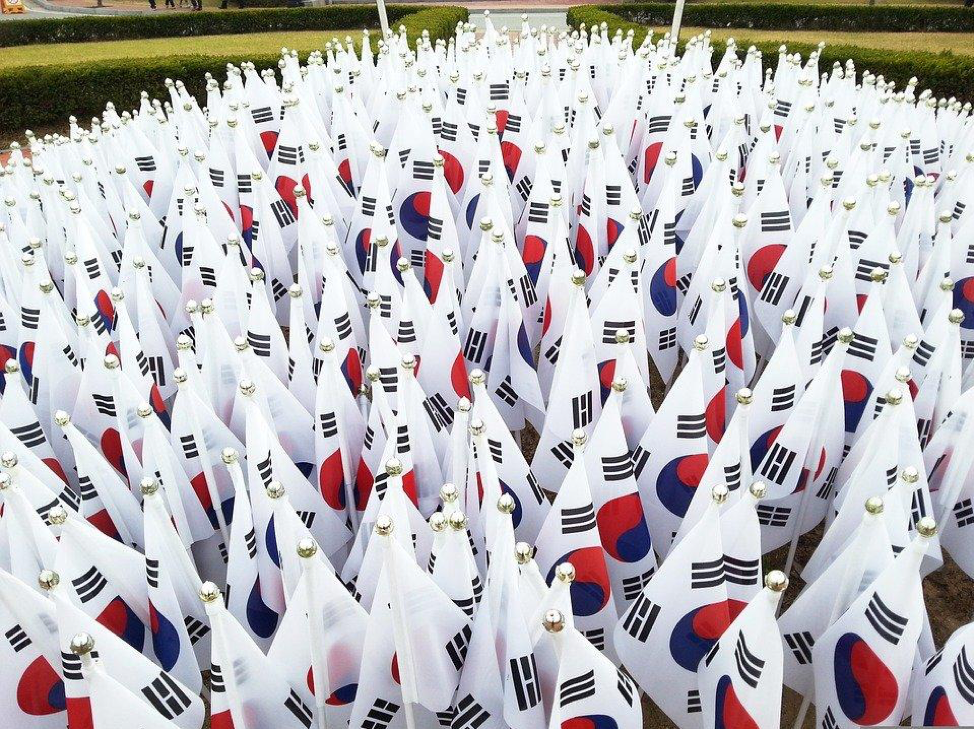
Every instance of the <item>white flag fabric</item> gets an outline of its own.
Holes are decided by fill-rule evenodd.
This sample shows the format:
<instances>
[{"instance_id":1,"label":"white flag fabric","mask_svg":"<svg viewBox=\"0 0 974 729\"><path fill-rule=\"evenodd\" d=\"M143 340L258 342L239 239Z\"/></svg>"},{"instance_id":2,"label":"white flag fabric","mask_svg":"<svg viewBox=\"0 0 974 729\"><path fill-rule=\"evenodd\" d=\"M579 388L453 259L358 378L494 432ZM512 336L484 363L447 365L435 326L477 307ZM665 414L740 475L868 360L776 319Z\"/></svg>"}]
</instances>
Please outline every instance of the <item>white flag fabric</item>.
<instances>
[{"instance_id":1,"label":"white flag fabric","mask_svg":"<svg viewBox=\"0 0 974 729\"><path fill-rule=\"evenodd\" d=\"M512 32L485 18L418 34L413 15L386 32L334 40L305 59L289 49L269 69L244 61L197 79L168 80L159 100L146 93L133 109L107 104L95 123L68 121L63 134L31 135L4 155L0 206L0 719L18 729L77 729L122 721L197 729L205 722L196 694L211 661L211 729L632 729L640 719L634 682L679 726L779 723L779 682L814 704L823 728L901 721L912 706L914 722L967 720L963 632L944 648L922 609L921 575L952 615L974 570L974 173L970 163L971 109L911 81L896 87L827 51L780 48L776 59L700 33L680 39L616 31L609 22L562 31L524 19ZM780 648L762 587L763 556L787 545L787 563L809 584L779 622ZM97 655L68 653L78 631L92 632Z\"/></svg>"},{"instance_id":2,"label":"white flag fabric","mask_svg":"<svg viewBox=\"0 0 974 729\"><path fill-rule=\"evenodd\" d=\"M261 650L237 621L226 609L215 585L208 583L203 586L215 600L205 604L212 629L211 684L211 721L218 726L237 727L268 722L297 729L310 727L313 711L291 686L276 665Z\"/></svg>"},{"instance_id":3,"label":"white flag fabric","mask_svg":"<svg viewBox=\"0 0 974 729\"><path fill-rule=\"evenodd\" d=\"M757 593L737 616L705 658L698 670L701 704L704 725L745 725L767 729L780 727L783 651L774 615L782 592L769 586ZM785 587L786 582L777 584L778 589Z\"/></svg>"},{"instance_id":4,"label":"white flag fabric","mask_svg":"<svg viewBox=\"0 0 974 729\"><path fill-rule=\"evenodd\" d=\"M745 603L728 600L724 577L724 564L717 503L712 503L690 533L677 544L656 573L619 621L614 632L615 645L620 659L640 686L677 725L683 727L696 727L701 707L697 673L699 664L743 607Z\"/></svg>"},{"instance_id":5,"label":"white flag fabric","mask_svg":"<svg viewBox=\"0 0 974 729\"><path fill-rule=\"evenodd\" d=\"M557 726L605 723L624 729L637 729L642 726L642 709L635 684L632 679L602 654L577 630L569 625L554 637L560 660L557 681L557 689L552 708L549 726Z\"/></svg>"},{"instance_id":6,"label":"white flag fabric","mask_svg":"<svg viewBox=\"0 0 974 729\"><path fill-rule=\"evenodd\" d=\"M961 726L974 720L974 669L970 657L974 649L971 644L974 637L971 624L966 624L952 634L942 649L927 661L914 669L914 693L912 707L912 723L930 726Z\"/></svg>"},{"instance_id":7,"label":"white flag fabric","mask_svg":"<svg viewBox=\"0 0 974 729\"><path fill-rule=\"evenodd\" d=\"M849 727L896 722L903 715L925 613L920 581L919 569L926 546L924 537L917 537L875 580L822 635L812 651L814 671L817 721L840 727Z\"/></svg>"},{"instance_id":8,"label":"white flag fabric","mask_svg":"<svg viewBox=\"0 0 974 729\"><path fill-rule=\"evenodd\" d=\"M65 725L68 699L62 674L57 622L54 604L36 588L4 571L0 571L0 619L6 640L0 643L0 654L4 661L4 667L0 674L0 717L11 726L21 726L39 729L59 729Z\"/></svg>"}]
</instances>

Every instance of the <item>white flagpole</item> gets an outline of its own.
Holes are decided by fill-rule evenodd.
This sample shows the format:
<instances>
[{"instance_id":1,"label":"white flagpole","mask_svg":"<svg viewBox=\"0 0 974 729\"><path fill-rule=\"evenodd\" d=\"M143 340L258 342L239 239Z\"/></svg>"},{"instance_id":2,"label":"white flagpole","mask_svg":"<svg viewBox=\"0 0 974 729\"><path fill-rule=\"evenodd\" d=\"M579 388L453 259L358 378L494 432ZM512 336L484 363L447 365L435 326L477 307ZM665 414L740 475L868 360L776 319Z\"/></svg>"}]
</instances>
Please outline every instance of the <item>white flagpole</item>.
<instances>
[{"instance_id":1,"label":"white flagpole","mask_svg":"<svg viewBox=\"0 0 974 729\"><path fill-rule=\"evenodd\" d=\"M340 402L336 402L335 413L336 425L338 430L339 450L343 473L343 479L349 520L352 525L353 532L358 532L359 520L354 490L356 473L352 470L348 446L346 440L343 409ZM325 336L318 345L325 358L324 367L327 371L324 374L333 388L344 386L343 381L335 384L333 379L333 365L332 354L335 349L334 341Z\"/></svg>"},{"instance_id":2,"label":"white flagpole","mask_svg":"<svg viewBox=\"0 0 974 729\"><path fill-rule=\"evenodd\" d=\"M305 585L311 645L312 670L318 729L327 729L326 714L329 682L328 675L327 658L322 652L322 616L316 606L315 595L316 591L315 574L315 566L311 563L318 551L318 544L312 538L304 538L298 542L297 550L304 578Z\"/></svg>"},{"instance_id":3,"label":"white flagpole","mask_svg":"<svg viewBox=\"0 0 974 729\"><path fill-rule=\"evenodd\" d=\"M671 26L670 36L672 55L676 55L677 46L681 26L685 0L677 0L674 10L673 18Z\"/></svg>"},{"instance_id":4,"label":"white flagpole","mask_svg":"<svg viewBox=\"0 0 974 729\"><path fill-rule=\"evenodd\" d=\"M801 528L806 514L811 496L810 489L806 486L802 493L797 514L797 518L790 541L789 548L784 569L785 575L790 578L797 551L798 542L802 534ZM819 409L814 426L815 430L806 457L812 459L812 468L822 448L822 439L817 432L821 425L821 409ZM837 341L835 346L841 346L847 348L853 337L851 330L844 327L837 335ZM831 499L828 505L831 509Z\"/></svg>"},{"instance_id":5,"label":"white flagpole","mask_svg":"<svg viewBox=\"0 0 974 729\"><path fill-rule=\"evenodd\" d=\"M383 39L388 37L390 31L386 9L384 0L376 0L382 34ZM682 6L681 11L682 13Z\"/></svg>"},{"instance_id":6,"label":"white flagpole","mask_svg":"<svg viewBox=\"0 0 974 729\"><path fill-rule=\"evenodd\" d=\"M226 550L224 559L228 559L228 552L230 541L230 535L223 511L223 504L220 497L215 476L209 458L209 453L195 407L195 403L188 401L187 411L189 416L192 435L198 450L198 458L202 467L208 493L213 506L220 534ZM181 368L177 368L173 375L178 388L187 384L188 378L187 373Z\"/></svg>"},{"instance_id":7,"label":"white flagpole","mask_svg":"<svg viewBox=\"0 0 974 729\"><path fill-rule=\"evenodd\" d=\"M854 568L843 574L843 580L832 605L827 626L831 626L854 599L856 591L862 581L866 566L861 560L854 564ZM865 504L866 515L864 519L864 524L867 520L880 518L884 505L881 497L870 497ZM811 703L809 696L803 696L802 702L800 706L792 729L801 729Z\"/></svg>"},{"instance_id":8,"label":"white flagpole","mask_svg":"<svg viewBox=\"0 0 974 729\"><path fill-rule=\"evenodd\" d=\"M400 602L400 591L395 561L390 542L394 524L388 516L380 516L376 521L375 534L383 538L383 545L386 551L383 571L387 577L390 594L396 650L400 658L399 663L400 678L403 697L403 706L407 729L415 729L415 720L412 705L417 695L415 680L413 673L413 655ZM398 462L392 463L393 458L387 465L387 472L390 477L399 477L401 473L401 466Z\"/></svg>"}]
</instances>

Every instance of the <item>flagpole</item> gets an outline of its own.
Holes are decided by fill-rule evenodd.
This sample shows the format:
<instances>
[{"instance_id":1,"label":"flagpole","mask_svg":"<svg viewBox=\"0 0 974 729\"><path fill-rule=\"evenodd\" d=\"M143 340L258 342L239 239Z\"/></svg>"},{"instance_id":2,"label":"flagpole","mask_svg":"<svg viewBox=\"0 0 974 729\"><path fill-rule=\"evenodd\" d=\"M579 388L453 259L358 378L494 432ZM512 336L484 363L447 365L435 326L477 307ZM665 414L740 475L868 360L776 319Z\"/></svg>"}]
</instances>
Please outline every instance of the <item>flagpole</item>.
<instances>
[{"instance_id":1,"label":"flagpole","mask_svg":"<svg viewBox=\"0 0 974 729\"><path fill-rule=\"evenodd\" d=\"M796 554L798 542L802 533L801 528L807 511L810 498L810 484L806 484L801 495L797 516L790 542L784 570L786 576L790 577ZM806 454L806 461L810 458L812 459L809 477L811 481L822 447L822 439L818 433L821 423L821 412L819 409L814 426L813 437L809 450ZM847 349L853 338L852 331L846 327L838 332L836 346L841 346Z\"/></svg>"},{"instance_id":2,"label":"flagpole","mask_svg":"<svg viewBox=\"0 0 974 729\"><path fill-rule=\"evenodd\" d=\"M230 655L228 648L224 645L225 631L217 628L217 623L223 619L222 611L226 609L225 599L217 585L210 581L203 583L199 591L199 597L202 602L211 626L211 640L217 647L216 652L223 657ZM227 706L231 719L235 724L238 719L243 725L243 703L239 694L235 670L220 673L227 696Z\"/></svg>"},{"instance_id":3,"label":"flagpole","mask_svg":"<svg viewBox=\"0 0 974 729\"><path fill-rule=\"evenodd\" d=\"M343 483L349 520L352 526L352 531L357 533L359 525L358 513L354 490L354 486L356 474L352 470L344 426L344 413L340 402L336 402L335 415L339 445L339 450L343 473ZM331 355L335 349L335 344L329 337L323 337L319 344L319 348L325 357L325 366L327 370L325 376L329 378L329 382L334 388L335 384L332 375L333 371Z\"/></svg>"},{"instance_id":4,"label":"flagpole","mask_svg":"<svg viewBox=\"0 0 974 729\"><path fill-rule=\"evenodd\" d=\"M670 36L672 55L676 56L677 45L681 26L685 0L677 0L674 10L671 27Z\"/></svg>"},{"instance_id":5,"label":"flagpole","mask_svg":"<svg viewBox=\"0 0 974 729\"><path fill-rule=\"evenodd\" d=\"M323 640L321 635L322 617L316 607L315 596L316 592L315 567L311 562L319 550L317 543L312 538L302 538L297 545L297 553L301 560L301 566L304 578L309 622L311 663L318 729L328 729L326 720L328 676L327 658L322 653Z\"/></svg>"},{"instance_id":6,"label":"flagpole","mask_svg":"<svg viewBox=\"0 0 974 729\"><path fill-rule=\"evenodd\" d=\"M376 0L382 34L383 38L387 38L390 32L386 7L384 0Z\"/></svg>"},{"instance_id":7,"label":"flagpole","mask_svg":"<svg viewBox=\"0 0 974 729\"><path fill-rule=\"evenodd\" d=\"M843 579L831 608L826 628L830 627L839 616L840 612L851 602L852 593L860 584L865 570L861 559L856 564L862 568L853 573L847 572L843 574ZM873 520L880 518L884 510L884 503L881 497L875 496L866 500L865 507L864 525ZM801 729L811 703L807 696L803 696L802 702L800 706L792 729ZM851 546L855 545L858 540L854 540Z\"/></svg>"},{"instance_id":8,"label":"flagpole","mask_svg":"<svg viewBox=\"0 0 974 729\"><path fill-rule=\"evenodd\" d=\"M230 540L229 530L225 518L215 476L209 458L209 453L200 423L198 419L194 403L189 401L187 411L189 415L193 438L197 446L198 458L202 467L207 490L213 506L219 530L228 555ZM177 390L188 382L188 374L181 368L177 368L173 374Z\"/></svg>"},{"instance_id":9,"label":"flagpole","mask_svg":"<svg viewBox=\"0 0 974 729\"><path fill-rule=\"evenodd\" d=\"M413 712L413 698L416 694L415 678L413 674L413 656L399 601L399 589L393 553L390 542L391 536L394 526L392 519L387 516L381 516L376 520L375 531L378 536L382 537L386 555L383 571L387 576L393 621L395 648L400 659L398 663L403 700L403 706L407 729L415 729L415 720ZM391 459L386 467L389 478L401 476L402 468L396 459Z\"/></svg>"}]
</instances>

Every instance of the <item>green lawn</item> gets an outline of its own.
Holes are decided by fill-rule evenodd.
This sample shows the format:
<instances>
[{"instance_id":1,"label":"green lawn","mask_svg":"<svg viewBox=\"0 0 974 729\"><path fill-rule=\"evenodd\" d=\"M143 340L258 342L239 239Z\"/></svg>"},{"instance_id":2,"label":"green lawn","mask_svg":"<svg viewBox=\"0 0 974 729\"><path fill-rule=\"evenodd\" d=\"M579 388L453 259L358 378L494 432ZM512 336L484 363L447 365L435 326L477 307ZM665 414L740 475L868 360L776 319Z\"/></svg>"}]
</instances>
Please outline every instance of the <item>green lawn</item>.
<instances>
[{"instance_id":1,"label":"green lawn","mask_svg":"<svg viewBox=\"0 0 974 729\"><path fill-rule=\"evenodd\" d=\"M361 37L361 29L350 30L300 31L172 38L145 39L118 41L20 46L0 49L0 69L15 66L55 65L79 63L118 58L154 58L187 55L203 55L222 56L239 54L242 61L251 55L279 52L282 47L298 50L302 55L314 50L323 50L325 43L338 37L343 43L346 36L351 36L357 44Z\"/></svg>"},{"instance_id":2,"label":"green lawn","mask_svg":"<svg viewBox=\"0 0 974 729\"><path fill-rule=\"evenodd\" d=\"M932 52L950 51L955 54L974 56L974 34L964 33L897 33L809 30L809 31L737 29L711 29L714 41L721 43L731 36L736 40L739 47L746 48L748 42L815 43L822 41L832 45L851 45L861 47L900 51L910 50ZM708 30L701 27L686 27L681 30L681 39ZM668 31L669 27L656 29L655 37Z\"/></svg>"}]
</instances>

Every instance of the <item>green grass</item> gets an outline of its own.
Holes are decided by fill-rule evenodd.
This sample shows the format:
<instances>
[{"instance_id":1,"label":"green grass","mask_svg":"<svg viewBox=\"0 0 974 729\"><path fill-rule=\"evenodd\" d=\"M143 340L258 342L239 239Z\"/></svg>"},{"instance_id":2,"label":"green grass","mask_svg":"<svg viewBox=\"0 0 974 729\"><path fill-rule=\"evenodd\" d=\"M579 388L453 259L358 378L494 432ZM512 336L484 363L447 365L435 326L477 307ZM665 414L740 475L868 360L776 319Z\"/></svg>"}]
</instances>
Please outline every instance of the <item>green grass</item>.
<instances>
[{"instance_id":1,"label":"green grass","mask_svg":"<svg viewBox=\"0 0 974 729\"><path fill-rule=\"evenodd\" d=\"M952 52L957 55L974 56L974 34L960 33L894 33L868 32L864 33L816 30L802 31L780 30L759 30L744 28L711 29L713 41L721 44L732 36L739 46L746 49L748 42L815 43L822 41L830 45L848 45L894 51ZM698 27L686 27L681 30L681 40L704 31L708 28ZM669 28L656 27L654 38L669 30Z\"/></svg>"},{"instance_id":2,"label":"green grass","mask_svg":"<svg viewBox=\"0 0 974 729\"><path fill-rule=\"evenodd\" d=\"M207 56L239 55L242 61L251 56L277 52L283 47L296 50L303 55L313 50L322 50L326 42L338 38L344 43L345 36L351 36L357 45L362 33L361 29L353 30L293 31L179 38L166 38L97 42L19 46L0 49L0 69L22 66L39 66L83 63L102 60L133 58L165 58L190 55Z\"/></svg>"}]
</instances>

